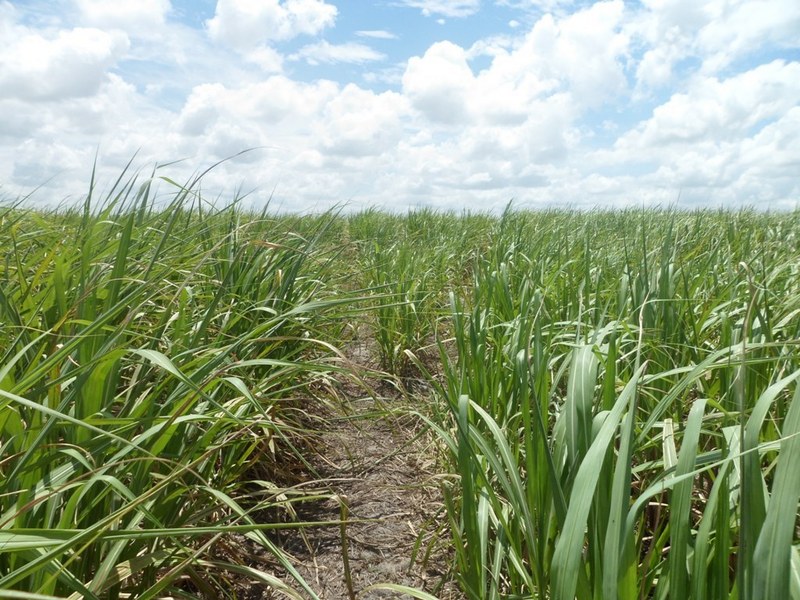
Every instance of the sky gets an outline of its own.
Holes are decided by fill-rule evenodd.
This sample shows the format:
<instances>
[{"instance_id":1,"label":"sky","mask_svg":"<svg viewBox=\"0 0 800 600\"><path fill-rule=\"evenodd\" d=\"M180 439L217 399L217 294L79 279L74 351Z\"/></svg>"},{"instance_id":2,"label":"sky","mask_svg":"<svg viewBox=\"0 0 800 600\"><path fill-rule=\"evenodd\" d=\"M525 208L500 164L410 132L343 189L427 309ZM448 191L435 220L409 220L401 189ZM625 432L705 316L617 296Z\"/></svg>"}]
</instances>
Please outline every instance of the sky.
<instances>
[{"instance_id":1,"label":"sky","mask_svg":"<svg viewBox=\"0 0 800 600\"><path fill-rule=\"evenodd\" d=\"M557 0L0 0L0 198L54 206L84 198L96 162L98 193L110 187L128 163L142 181L154 175L164 198L176 190L168 180L182 183L220 161L201 181L204 197L224 199L244 196L247 204L303 213L331 207L492 211L511 203L518 208L739 207L778 210L800 207L800 2L796 0L643 0L639 2Z\"/></svg>"}]
</instances>

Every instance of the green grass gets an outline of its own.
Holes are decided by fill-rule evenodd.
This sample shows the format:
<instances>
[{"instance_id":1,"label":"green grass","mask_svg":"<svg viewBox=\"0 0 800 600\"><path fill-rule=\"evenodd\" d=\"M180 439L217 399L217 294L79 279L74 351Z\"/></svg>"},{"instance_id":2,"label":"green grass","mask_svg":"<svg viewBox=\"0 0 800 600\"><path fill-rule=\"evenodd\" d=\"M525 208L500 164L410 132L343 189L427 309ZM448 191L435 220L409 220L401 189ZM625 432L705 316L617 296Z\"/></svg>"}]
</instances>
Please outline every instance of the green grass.
<instances>
[{"instance_id":1,"label":"green grass","mask_svg":"<svg viewBox=\"0 0 800 600\"><path fill-rule=\"evenodd\" d=\"M241 532L293 570L264 531L281 524L258 524L251 515L269 508L291 513L296 494L282 487L295 483L280 473L282 463L303 460L296 449L303 414L313 409L303 387L336 367L321 356L319 336L335 337L335 326L324 314L333 305L323 281L332 256L318 244L332 218L277 221L263 214L244 214L233 205L212 210L186 186L166 208L155 210L146 184L137 190L132 181L81 211L7 210L0 221L4 243L0 308L0 423L2 427L0 473L0 589L79 597L158 597L191 593L226 594L225 577L244 566L214 558L213 545L228 532ZM271 573L249 569L250 576L280 586ZM313 593L302 580L293 583Z\"/></svg>"},{"instance_id":2,"label":"green grass","mask_svg":"<svg viewBox=\"0 0 800 600\"><path fill-rule=\"evenodd\" d=\"M439 424L439 431L449 448L462 485L450 491L448 504L460 577L469 598L731 598L797 597L798 547L797 517L798 485L784 479L797 463L794 416L800 397L800 347L798 337L798 215L761 215L753 213L684 213L658 212L507 214L495 224L493 247L474 265L474 286L451 303L453 342L442 341L444 376L438 394L452 406L452 425ZM782 520L780 541L775 522Z\"/></svg>"},{"instance_id":3,"label":"green grass","mask_svg":"<svg viewBox=\"0 0 800 600\"><path fill-rule=\"evenodd\" d=\"M282 465L303 464L310 415L317 414L318 382L344 370L330 346L342 345L363 324L388 375L424 374L434 395L415 399L446 452L443 468L453 471L444 493L456 577L466 597L474 599L800 598L800 535L798 531L800 436L800 214L658 210L507 212L500 216L415 211L403 216L372 212L295 217L244 211L238 199L220 208L205 203L194 181L178 187L166 205L155 198L149 184L122 177L108 195L75 209L31 210L17 205L0 211L0 591L80 598L231 596L230 575L263 581L291 597L314 593L272 541L271 529L310 525L292 522L294 503L305 500ZM232 533L241 533L273 555L289 578L247 566L244 556L220 559L214 547ZM264 523L263 514L284 516Z\"/></svg>"}]
</instances>

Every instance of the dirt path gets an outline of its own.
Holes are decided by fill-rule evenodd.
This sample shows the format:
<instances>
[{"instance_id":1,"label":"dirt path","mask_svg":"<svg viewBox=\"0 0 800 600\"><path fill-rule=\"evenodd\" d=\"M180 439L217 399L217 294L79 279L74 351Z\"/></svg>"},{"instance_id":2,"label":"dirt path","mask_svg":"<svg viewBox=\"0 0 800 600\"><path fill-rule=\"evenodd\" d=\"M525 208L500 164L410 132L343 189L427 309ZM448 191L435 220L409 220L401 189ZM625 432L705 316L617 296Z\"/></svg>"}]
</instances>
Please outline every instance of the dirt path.
<instances>
[{"instance_id":1,"label":"dirt path","mask_svg":"<svg viewBox=\"0 0 800 600\"><path fill-rule=\"evenodd\" d=\"M363 591L371 585L382 583L395 583L423 589L441 598L454 598L451 584L445 584L449 561L447 555L448 533L440 527L446 522L441 499L435 453L428 434L421 431L417 420L408 416L395 417L387 413L388 407L370 398L350 399L339 415L328 415L322 443L311 462L333 494L346 500L351 521L346 528L347 554L352 588L358 599L409 597L398 593L382 590ZM308 529L304 539L299 535L284 539L284 549L294 557L294 564L321 598L328 600L349 598L340 527ZM341 505L336 498L304 507L298 514L302 520L335 520L340 517Z\"/></svg>"},{"instance_id":2,"label":"dirt path","mask_svg":"<svg viewBox=\"0 0 800 600\"><path fill-rule=\"evenodd\" d=\"M302 451L312 470L293 474L289 479L309 482L304 489L322 500L293 503L298 522L339 522L344 501L348 511L344 545L341 526L312 526L301 529L289 528L275 531L273 541L287 554L292 565L322 600L370 600L380 598L411 598L406 594L383 589L367 589L378 584L397 584L422 590L441 600L461 600L463 596L451 580L452 551L450 535L441 492L442 479L441 450L431 434L407 408L409 402L426 403L424 396L410 399L377 375L375 353L369 341L348 343L344 360L348 371L362 373L361 384L348 377L337 377L330 390L336 398L324 413L315 415L307 426L314 431L314 442ZM236 536L234 544L238 544L252 565L267 569L298 591L299 587L271 556L242 536ZM285 597L266 586L243 582L234 584L235 596L244 600L268 600ZM275 514L264 516L270 522Z\"/></svg>"}]
</instances>

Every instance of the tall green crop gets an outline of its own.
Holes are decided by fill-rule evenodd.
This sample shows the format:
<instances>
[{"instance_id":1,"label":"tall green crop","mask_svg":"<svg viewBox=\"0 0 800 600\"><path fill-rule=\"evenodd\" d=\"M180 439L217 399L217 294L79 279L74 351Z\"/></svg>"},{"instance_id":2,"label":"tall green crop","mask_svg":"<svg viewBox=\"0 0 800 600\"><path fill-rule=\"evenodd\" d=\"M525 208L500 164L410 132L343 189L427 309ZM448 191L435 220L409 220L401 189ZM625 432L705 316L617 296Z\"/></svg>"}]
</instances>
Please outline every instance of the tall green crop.
<instances>
[{"instance_id":1,"label":"tall green crop","mask_svg":"<svg viewBox=\"0 0 800 600\"><path fill-rule=\"evenodd\" d=\"M310 359L326 326L323 275L329 261L319 243L333 217L307 222L280 220L240 211L235 203L217 210L206 207L190 185L182 186L168 207L155 209L149 183L137 188L133 180L116 186L102 203L89 197L82 211L39 212L16 208L3 213L0 316L0 589L70 597L159 597L192 589L208 594L227 594L226 573L237 573L293 594L295 584L316 596L266 534L281 523L259 523L251 515L266 508L291 510L292 494L282 490L273 465L294 453L288 429L293 418L280 407L292 399L286 396L335 366ZM283 583L268 572L214 557L215 542L237 531L274 555L298 581Z\"/></svg>"},{"instance_id":2,"label":"tall green crop","mask_svg":"<svg viewBox=\"0 0 800 600\"><path fill-rule=\"evenodd\" d=\"M794 416L800 395L800 343L798 339L798 215L627 211L612 213L507 213L495 223L491 246L474 263L472 288L453 295L451 314L452 341L441 341L445 378L437 388L452 409L452 426L442 422L437 428L451 450L460 486L448 489L447 501L462 586L469 598L729 598L796 597L797 547L797 486L791 465L796 463Z\"/></svg>"}]
</instances>

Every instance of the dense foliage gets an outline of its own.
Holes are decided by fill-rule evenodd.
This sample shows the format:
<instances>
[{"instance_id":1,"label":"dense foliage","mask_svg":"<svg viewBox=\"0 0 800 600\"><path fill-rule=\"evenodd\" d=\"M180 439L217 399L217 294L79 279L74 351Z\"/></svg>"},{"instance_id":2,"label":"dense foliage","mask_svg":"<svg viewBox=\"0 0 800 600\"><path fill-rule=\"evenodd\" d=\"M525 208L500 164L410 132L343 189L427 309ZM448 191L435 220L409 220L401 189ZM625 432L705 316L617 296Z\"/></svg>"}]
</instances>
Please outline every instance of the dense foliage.
<instances>
[{"instance_id":1,"label":"dense foliage","mask_svg":"<svg viewBox=\"0 0 800 600\"><path fill-rule=\"evenodd\" d=\"M289 596L315 593L299 576L286 582L213 549L234 532L267 549L291 576L294 569L267 533L288 525L297 498L279 465L302 460L302 438L328 376L346 369L330 346L366 324L385 370L406 381L426 379L433 390L420 412L443 441L444 465L455 473L444 491L457 578L468 598L800 598L800 556L797 517L800 471L800 214L660 210L508 212L501 216L416 211L402 216L375 211L307 217L277 216L206 204L191 184L180 188L169 205L156 208L149 186L129 182L76 210L0 209L0 589L76 598L225 595L229 574L266 582Z\"/></svg>"}]
</instances>

